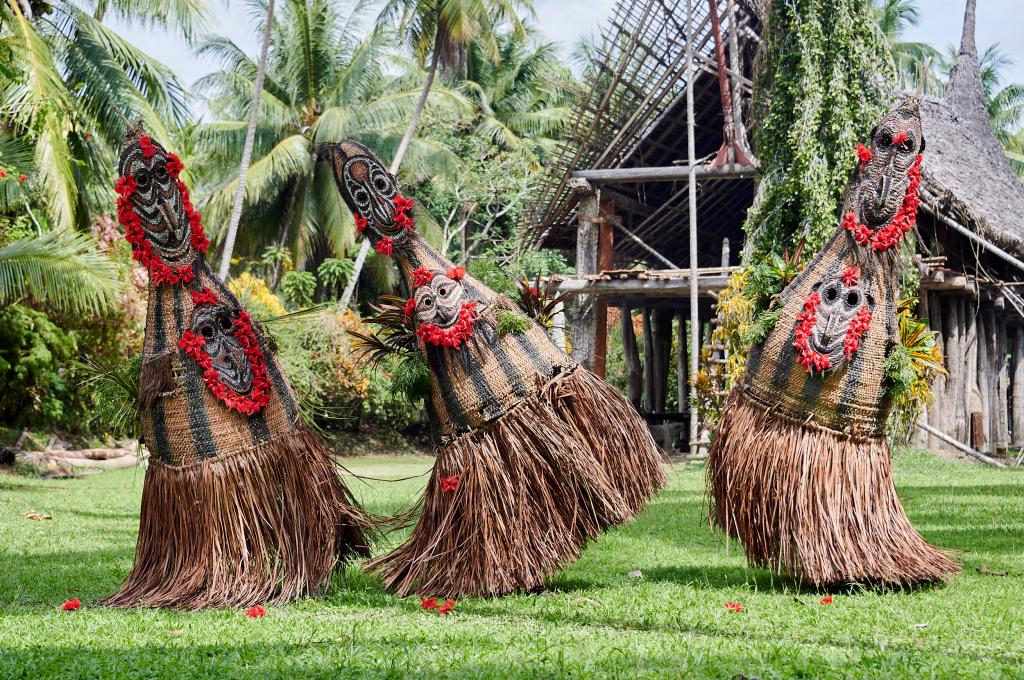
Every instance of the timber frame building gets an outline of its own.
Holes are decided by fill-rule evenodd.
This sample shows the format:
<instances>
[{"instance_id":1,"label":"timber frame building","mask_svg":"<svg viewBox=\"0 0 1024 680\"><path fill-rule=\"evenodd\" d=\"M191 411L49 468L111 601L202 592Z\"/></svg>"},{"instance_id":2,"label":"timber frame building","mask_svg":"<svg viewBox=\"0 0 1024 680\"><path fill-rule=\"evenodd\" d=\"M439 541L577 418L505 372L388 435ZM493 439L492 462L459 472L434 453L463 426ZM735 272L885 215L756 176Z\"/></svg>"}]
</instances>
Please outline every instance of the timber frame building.
<instances>
[{"instance_id":1,"label":"timber frame building","mask_svg":"<svg viewBox=\"0 0 1024 680\"><path fill-rule=\"evenodd\" d=\"M549 290L575 296L570 326L575 359L604 375L609 307L619 307L624 321L639 309L643 326L643 361L632 323L620 323L630 397L666 448L696 451L707 436L688 404L687 386L701 349L721 354L709 341L716 297L739 264L744 241L742 224L756 192L756 150L748 147L744 121L752 86L752 63L759 44L764 9L758 0L620 0L613 10L560 156L549 167L533 213L524 217L538 245L576 251L576 276L549 278ZM1017 290L1024 282L1024 192L987 121L974 36L975 0L967 0L961 48L944 98L923 98L922 109L926 147L915 260L921 277L920 313L939 334L949 374L933 384L934 402L922 416L915 443L935 448L951 446L996 453L1024 445L1024 302ZM680 408L667 412L669 374L675 372Z\"/></svg>"}]
</instances>

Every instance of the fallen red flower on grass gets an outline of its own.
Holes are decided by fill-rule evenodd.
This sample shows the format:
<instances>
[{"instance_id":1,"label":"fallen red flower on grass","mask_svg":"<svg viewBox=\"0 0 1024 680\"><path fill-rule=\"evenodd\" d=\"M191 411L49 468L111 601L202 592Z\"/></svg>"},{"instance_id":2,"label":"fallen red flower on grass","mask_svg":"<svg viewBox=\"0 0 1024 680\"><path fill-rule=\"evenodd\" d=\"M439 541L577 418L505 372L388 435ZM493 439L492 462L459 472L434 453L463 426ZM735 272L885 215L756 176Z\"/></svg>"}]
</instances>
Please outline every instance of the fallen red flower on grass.
<instances>
[{"instance_id":1,"label":"fallen red flower on grass","mask_svg":"<svg viewBox=\"0 0 1024 680\"><path fill-rule=\"evenodd\" d=\"M449 598L444 601L438 608L439 614L443 616L447 614L454 609L455 605L455 600Z\"/></svg>"},{"instance_id":2,"label":"fallen red flower on grass","mask_svg":"<svg viewBox=\"0 0 1024 680\"><path fill-rule=\"evenodd\" d=\"M437 598L435 597L426 598L420 595L421 605L424 610L429 610L438 608Z\"/></svg>"},{"instance_id":3,"label":"fallen red flower on grass","mask_svg":"<svg viewBox=\"0 0 1024 680\"><path fill-rule=\"evenodd\" d=\"M255 605L249 609L245 612L245 616L249 618L255 618L262 617L266 615L266 611L264 607L260 605Z\"/></svg>"},{"instance_id":4,"label":"fallen red flower on grass","mask_svg":"<svg viewBox=\"0 0 1024 680\"><path fill-rule=\"evenodd\" d=\"M741 603L735 602L724 602L724 607L735 613L743 612L743 607Z\"/></svg>"},{"instance_id":5,"label":"fallen red flower on grass","mask_svg":"<svg viewBox=\"0 0 1024 680\"><path fill-rule=\"evenodd\" d=\"M74 598L67 601L62 605L62 611L73 611L81 609L81 604L78 598Z\"/></svg>"},{"instance_id":6,"label":"fallen red flower on grass","mask_svg":"<svg viewBox=\"0 0 1024 680\"><path fill-rule=\"evenodd\" d=\"M832 595L828 595L826 596L821 598L820 600L820 604L823 605L828 605L832 604L833 600L833 596Z\"/></svg>"}]
</instances>

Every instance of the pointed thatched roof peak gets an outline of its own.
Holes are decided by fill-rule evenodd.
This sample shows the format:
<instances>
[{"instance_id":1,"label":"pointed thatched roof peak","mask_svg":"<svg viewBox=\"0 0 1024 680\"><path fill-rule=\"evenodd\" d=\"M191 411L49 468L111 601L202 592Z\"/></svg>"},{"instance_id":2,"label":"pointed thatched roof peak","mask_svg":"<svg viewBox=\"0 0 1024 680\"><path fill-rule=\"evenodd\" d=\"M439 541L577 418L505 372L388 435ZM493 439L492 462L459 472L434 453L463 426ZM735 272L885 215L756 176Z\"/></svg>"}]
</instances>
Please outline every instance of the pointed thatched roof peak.
<instances>
[{"instance_id":1,"label":"pointed thatched roof peak","mask_svg":"<svg viewBox=\"0 0 1024 680\"><path fill-rule=\"evenodd\" d=\"M980 72L980 63L976 45L975 33L976 23L976 0L967 0L964 18L960 49L951 70L945 93L945 99L958 116L963 119L985 120L987 125L987 116Z\"/></svg>"}]
</instances>

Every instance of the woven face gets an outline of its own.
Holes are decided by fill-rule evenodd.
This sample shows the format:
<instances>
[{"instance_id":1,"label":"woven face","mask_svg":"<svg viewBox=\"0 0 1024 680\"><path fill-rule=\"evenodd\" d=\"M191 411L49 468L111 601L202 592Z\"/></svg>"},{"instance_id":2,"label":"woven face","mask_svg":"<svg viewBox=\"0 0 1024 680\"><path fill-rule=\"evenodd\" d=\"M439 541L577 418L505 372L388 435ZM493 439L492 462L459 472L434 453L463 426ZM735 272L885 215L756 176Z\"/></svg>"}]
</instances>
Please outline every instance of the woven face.
<instances>
[{"instance_id":1,"label":"woven face","mask_svg":"<svg viewBox=\"0 0 1024 680\"><path fill-rule=\"evenodd\" d=\"M910 183L910 170L925 147L916 102L911 106L904 105L885 116L873 130L870 142L870 157L863 165L859 174L854 206L859 221L874 230L878 230L893 220L901 206Z\"/></svg>"},{"instance_id":2,"label":"woven face","mask_svg":"<svg viewBox=\"0 0 1024 680\"><path fill-rule=\"evenodd\" d=\"M415 292L415 314L418 324L430 323L440 328L448 328L455 324L458 319L465 296L464 287L459 283L450 279L443 274L435 274L430 282L418 288Z\"/></svg>"},{"instance_id":3,"label":"woven face","mask_svg":"<svg viewBox=\"0 0 1024 680\"><path fill-rule=\"evenodd\" d=\"M155 254L168 263L182 262L192 253L191 237L192 233L188 212L174 172L169 165L180 164L177 158L169 155L163 147L147 137L144 144L137 141L128 145L122 153L119 165L119 171L122 177L129 177L134 180L135 189L130 195L131 205L141 222L141 227Z\"/></svg>"},{"instance_id":4,"label":"woven face","mask_svg":"<svg viewBox=\"0 0 1024 680\"><path fill-rule=\"evenodd\" d=\"M828 370L838 371L852 358L859 344L860 338L867 329L876 302L868 289L869 285L860 280L859 271L854 267L848 267L842 275L813 283L811 296L816 296L817 302L814 309L814 317L806 343L808 350L828 358Z\"/></svg>"},{"instance_id":5,"label":"woven face","mask_svg":"<svg viewBox=\"0 0 1024 680\"><path fill-rule=\"evenodd\" d=\"M211 361L213 369L219 373L220 381L228 388L241 395L248 394L252 388L253 378L253 369L245 348L236 334L236 313L222 305L203 305L196 308L193 317L191 327L194 334L203 338L205 342L204 348Z\"/></svg>"}]
</instances>

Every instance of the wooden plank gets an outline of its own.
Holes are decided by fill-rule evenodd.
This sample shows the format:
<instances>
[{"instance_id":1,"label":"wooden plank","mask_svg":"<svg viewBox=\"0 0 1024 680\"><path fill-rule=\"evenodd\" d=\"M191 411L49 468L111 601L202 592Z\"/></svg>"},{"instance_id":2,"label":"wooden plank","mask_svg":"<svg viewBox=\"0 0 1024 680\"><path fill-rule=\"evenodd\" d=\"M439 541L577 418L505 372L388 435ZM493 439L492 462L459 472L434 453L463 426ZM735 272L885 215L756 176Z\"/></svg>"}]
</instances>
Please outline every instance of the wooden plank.
<instances>
[{"instance_id":1,"label":"wooden plank","mask_svg":"<svg viewBox=\"0 0 1024 680\"><path fill-rule=\"evenodd\" d=\"M707 180L747 178L755 178L757 169L752 166L733 165L715 169L708 169L706 165L699 165L694 168L689 165L675 165L671 166L592 169L576 170L572 172L572 179L584 179L594 183L609 184L616 184L646 182L671 182L689 179L692 167L696 179Z\"/></svg>"}]
</instances>

